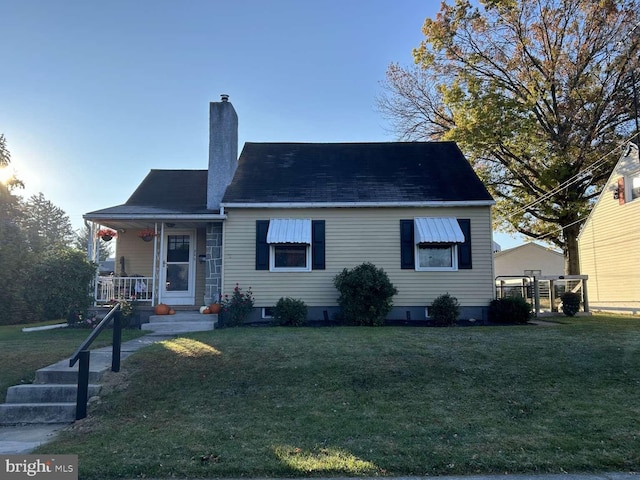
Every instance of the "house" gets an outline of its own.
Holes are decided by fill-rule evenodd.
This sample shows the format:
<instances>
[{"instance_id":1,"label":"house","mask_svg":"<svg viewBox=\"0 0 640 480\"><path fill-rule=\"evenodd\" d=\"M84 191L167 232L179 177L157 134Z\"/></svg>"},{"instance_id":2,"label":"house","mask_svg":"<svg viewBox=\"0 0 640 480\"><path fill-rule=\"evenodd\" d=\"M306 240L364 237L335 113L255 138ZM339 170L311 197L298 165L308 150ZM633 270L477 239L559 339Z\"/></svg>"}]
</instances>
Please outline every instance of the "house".
<instances>
[{"instance_id":1,"label":"house","mask_svg":"<svg viewBox=\"0 0 640 480\"><path fill-rule=\"evenodd\" d=\"M515 276L521 276L564 275L564 257L562 253L534 242L530 242L516 247L494 253L494 268L496 277Z\"/></svg>"},{"instance_id":2,"label":"house","mask_svg":"<svg viewBox=\"0 0 640 480\"><path fill-rule=\"evenodd\" d=\"M118 231L116 254L121 266L114 280L115 296L133 296L150 304L162 303L198 307L231 292L237 283L243 289L251 288L255 299L254 320L265 317L281 296L301 299L309 306L309 319L330 319L338 308L333 278L341 271L367 261L385 270L398 290L389 318L425 320L426 308L438 295L448 293L458 298L462 308L461 318L484 318L493 293L491 210L494 201L454 142L321 143L247 143L238 158L237 113L225 95L221 101L210 103L210 149L208 170L152 170L124 204L88 213L84 217L97 227L105 226Z\"/></svg>"},{"instance_id":3,"label":"house","mask_svg":"<svg viewBox=\"0 0 640 480\"><path fill-rule=\"evenodd\" d=\"M595 204L578 237L578 243L581 273L589 276L589 302L592 310L639 314L640 310L640 166L638 148L635 144L630 143L614 168L603 190Z\"/></svg>"}]
</instances>

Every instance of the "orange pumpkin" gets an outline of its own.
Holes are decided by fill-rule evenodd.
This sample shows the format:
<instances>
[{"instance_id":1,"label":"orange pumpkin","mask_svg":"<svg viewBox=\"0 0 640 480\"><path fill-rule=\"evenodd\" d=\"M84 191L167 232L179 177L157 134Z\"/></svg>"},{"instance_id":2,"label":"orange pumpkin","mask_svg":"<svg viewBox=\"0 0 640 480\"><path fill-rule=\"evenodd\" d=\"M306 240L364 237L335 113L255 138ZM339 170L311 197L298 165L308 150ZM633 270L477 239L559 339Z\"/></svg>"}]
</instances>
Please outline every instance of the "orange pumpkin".
<instances>
[{"instance_id":1,"label":"orange pumpkin","mask_svg":"<svg viewBox=\"0 0 640 480\"><path fill-rule=\"evenodd\" d=\"M157 315L165 315L169 314L170 308L168 305L161 303L154 307L154 313Z\"/></svg>"},{"instance_id":2,"label":"orange pumpkin","mask_svg":"<svg viewBox=\"0 0 640 480\"><path fill-rule=\"evenodd\" d=\"M205 314L209 314L211 313L209 308L208 307L204 309L202 313Z\"/></svg>"},{"instance_id":3,"label":"orange pumpkin","mask_svg":"<svg viewBox=\"0 0 640 480\"><path fill-rule=\"evenodd\" d=\"M169 315L175 315L176 312L172 307L169 311Z\"/></svg>"},{"instance_id":4,"label":"orange pumpkin","mask_svg":"<svg viewBox=\"0 0 640 480\"><path fill-rule=\"evenodd\" d=\"M214 314L218 314L221 310L221 304L217 303L212 303L214 304L209 305L209 309L210 313Z\"/></svg>"}]
</instances>

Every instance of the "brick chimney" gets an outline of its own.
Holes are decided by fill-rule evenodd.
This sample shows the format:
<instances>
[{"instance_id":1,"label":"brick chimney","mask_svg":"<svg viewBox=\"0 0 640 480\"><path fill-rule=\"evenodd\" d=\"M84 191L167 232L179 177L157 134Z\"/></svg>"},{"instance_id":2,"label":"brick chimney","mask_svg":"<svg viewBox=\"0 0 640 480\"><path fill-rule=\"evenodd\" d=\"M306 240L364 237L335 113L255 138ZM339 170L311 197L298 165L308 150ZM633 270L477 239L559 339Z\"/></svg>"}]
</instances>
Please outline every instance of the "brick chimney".
<instances>
[{"instance_id":1,"label":"brick chimney","mask_svg":"<svg viewBox=\"0 0 640 480\"><path fill-rule=\"evenodd\" d=\"M233 105L228 101L229 95L223 94L220 102L210 102L210 125L209 158L207 190L207 208L211 210L219 210L221 201L227 186L229 185L236 170L238 157L238 117Z\"/></svg>"}]
</instances>

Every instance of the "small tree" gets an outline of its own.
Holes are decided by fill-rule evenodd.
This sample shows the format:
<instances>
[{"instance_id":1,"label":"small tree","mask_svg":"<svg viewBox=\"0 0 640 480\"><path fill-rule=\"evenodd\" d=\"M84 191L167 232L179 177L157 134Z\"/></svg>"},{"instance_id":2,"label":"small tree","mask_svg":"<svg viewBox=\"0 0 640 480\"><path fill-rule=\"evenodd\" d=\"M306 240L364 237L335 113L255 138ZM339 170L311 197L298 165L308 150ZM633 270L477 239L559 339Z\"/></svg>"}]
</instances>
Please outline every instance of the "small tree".
<instances>
[{"instance_id":1,"label":"small tree","mask_svg":"<svg viewBox=\"0 0 640 480\"><path fill-rule=\"evenodd\" d=\"M368 262L366 262L350 270L345 269L334 278L334 285L340 293L338 300L345 320L356 325L380 325L392 308L392 297L398 293L397 289L392 284L385 271Z\"/></svg>"}]
</instances>

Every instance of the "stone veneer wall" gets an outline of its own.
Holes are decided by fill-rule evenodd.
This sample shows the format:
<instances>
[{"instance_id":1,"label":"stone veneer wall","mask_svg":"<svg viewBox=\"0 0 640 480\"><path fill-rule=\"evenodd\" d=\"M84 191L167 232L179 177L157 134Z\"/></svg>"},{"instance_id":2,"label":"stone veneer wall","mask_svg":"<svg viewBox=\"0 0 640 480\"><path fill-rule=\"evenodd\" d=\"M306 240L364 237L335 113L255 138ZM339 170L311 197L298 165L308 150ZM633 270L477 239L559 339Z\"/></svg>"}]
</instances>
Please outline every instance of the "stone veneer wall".
<instances>
[{"instance_id":1,"label":"stone veneer wall","mask_svg":"<svg viewBox=\"0 0 640 480\"><path fill-rule=\"evenodd\" d=\"M205 304L207 305L219 300L221 289L222 261L222 222L217 223L211 223L207 225L206 234L206 261L205 284Z\"/></svg>"}]
</instances>

